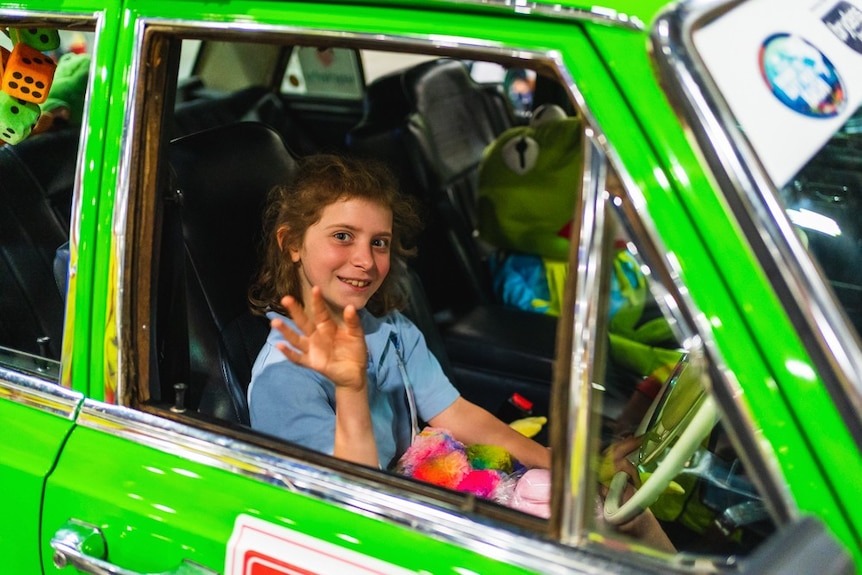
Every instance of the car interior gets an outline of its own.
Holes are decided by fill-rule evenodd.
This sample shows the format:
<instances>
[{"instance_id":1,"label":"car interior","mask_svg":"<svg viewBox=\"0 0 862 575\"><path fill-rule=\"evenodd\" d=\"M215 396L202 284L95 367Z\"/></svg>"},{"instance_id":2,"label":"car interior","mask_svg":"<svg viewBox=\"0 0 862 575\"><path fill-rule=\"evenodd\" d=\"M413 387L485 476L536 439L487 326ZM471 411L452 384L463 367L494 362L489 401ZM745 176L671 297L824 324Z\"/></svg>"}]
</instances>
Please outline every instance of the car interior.
<instances>
[{"instance_id":1,"label":"car interior","mask_svg":"<svg viewBox=\"0 0 862 575\"><path fill-rule=\"evenodd\" d=\"M259 240L260 212L266 192L289 177L294 160L310 150L338 152L384 160L397 175L403 192L420 198L427 217L416 260L410 262L414 284L409 315L421 328L440 361L465 396L494 413L516 392L532 400L537 413L547 413L553 364L556 321L554 317L502 306L493 293L487 261L490 250L475 237L477 181L483 151L497 136L520 121L500 84L482 85L471 78L467 62L450 58L437 58L377 78L365 88L361 115L342 135L337 149L330 135L346 123L342 114L348 107L339 102L317 101L319 110L328 105L337 110L327 118L337 126L302 130L308 118L291 110L295 96L280 94L260 85L221 95L199 88L197 93L185 87L171 119L177 135L167 146L185 234L187 302L192 353L187 377L170 376L164 367L178 363L165 358L182 347L166 337L157 344L163 382L187 381L187 407L247 425L248 416L244 398L252 362L266 335L266 320L251 315L244 303ZM151 389L152 397L173 401L172 382ZM173 280L163 275L162 293L173 293ZM326 141L312 142L308 134L325 133ZM164 262L176 251L164 243ZM166 202L166 215L174 209L174 202ZM243 189L241 202L235 196L235 189ZM278 120L267 120L267 115L278 112ZM225 226L238 233L225 236ZM202 79L186 81L203 86ZM200 313L190 311L201 304Z\"/></svg>"}]
</instances>

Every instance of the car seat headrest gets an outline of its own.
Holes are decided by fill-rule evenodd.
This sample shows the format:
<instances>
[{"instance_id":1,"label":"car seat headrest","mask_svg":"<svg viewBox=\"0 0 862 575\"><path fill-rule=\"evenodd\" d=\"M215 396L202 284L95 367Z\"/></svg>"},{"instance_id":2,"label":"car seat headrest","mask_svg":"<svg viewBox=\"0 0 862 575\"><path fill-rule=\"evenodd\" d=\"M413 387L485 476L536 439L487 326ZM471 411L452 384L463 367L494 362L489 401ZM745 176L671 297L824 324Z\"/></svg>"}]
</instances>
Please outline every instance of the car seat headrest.
<instances>
[{"instance_id":1,"label":"car seat headrest","mask_svg":"<svg viewBox=\"0 0 862 575\"><path fill-rule=\"evenodd\" d=\"M486 146L493 141L496 135L487 94L472 80L465 65L457 60L440 59L417 65L404 73L404 88L412 103L414 118L409 129L424 134L418 138L425 148L424 153L429 161L435 166L433 171L439 180L437 185L444 185L450 181L472 171L477 167Z\"/></svg>"},{"instance_id":2,"label":"car seat headrest","mask_svg":"<svg viewBox=\"0 0 862 575\"><path fill-rule=\"evenodd\" d=\"M246 303L245 295L255 264L255 256L262 230L262 213L268 192L275 186L288 183L293 177L296 167L295 159L275 131L260 123L242 122L213 128L174 140L170 147L170 161L175 173L177 186L182 194L183 229L188 253L217 317L220 310L231 309L242 311Z\"/></svg>"}]
</instances>

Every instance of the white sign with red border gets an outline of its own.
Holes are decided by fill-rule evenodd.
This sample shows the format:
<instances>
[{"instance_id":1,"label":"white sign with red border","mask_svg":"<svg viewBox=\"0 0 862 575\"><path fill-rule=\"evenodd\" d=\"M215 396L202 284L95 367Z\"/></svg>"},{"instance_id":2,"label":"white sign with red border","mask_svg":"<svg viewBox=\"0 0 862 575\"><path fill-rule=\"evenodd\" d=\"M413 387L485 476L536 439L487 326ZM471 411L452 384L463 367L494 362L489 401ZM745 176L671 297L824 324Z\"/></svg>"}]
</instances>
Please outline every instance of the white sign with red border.
<instances>
[{"instance_id":1,"label":"white sign with red border","mask_svg":"<svg viewBox=\"0 0 862 575\"><path fill-rule=\"evenodd\" d=\"M368 575L405 575L414 572L335 544L317 539L291 529L244 514L237 517L231 537L228 543L225 565L225 575L341 575L345 574Z\"/></svg>"}]
</instances>

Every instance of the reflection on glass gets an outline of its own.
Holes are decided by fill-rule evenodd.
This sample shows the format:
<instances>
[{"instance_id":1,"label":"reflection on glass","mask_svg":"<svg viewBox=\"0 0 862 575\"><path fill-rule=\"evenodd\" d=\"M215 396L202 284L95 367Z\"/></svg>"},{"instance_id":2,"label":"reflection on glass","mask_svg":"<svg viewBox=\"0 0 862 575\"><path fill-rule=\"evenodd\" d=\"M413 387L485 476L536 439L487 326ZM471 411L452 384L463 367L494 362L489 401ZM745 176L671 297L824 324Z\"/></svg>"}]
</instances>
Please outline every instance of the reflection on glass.
<instances>
[{"instance_id":1,"label":"reflection on glass","mask_svg":"<svg viewBox=\"0 0 862 575\"><path fill-rule=\"evenodd\" d=\"M714 402L708 393L711 372L702 341L692 330L683 328L671 314L676 308L672 295L657 280L636 246L640 243L628 236L612 198L608 202L610 238L602 271L607 288L607 320L599 334L608 344L603 364L595 366L593 392L597 405L595 457L600 496L595 522L600 533L619 537L621 532L665 551L659 537L641 532L635 525L645 517L657 522L675 550L724 557L747 554L775 529L766 508L723 428Z\"/></svg>"},{"instance_id":2,"label":"reflection on glass","mask_svg":"<svg viewBox=\"0 0 862 575\"><path fill-rule=\"evenodd\" d=\"M862 326L862 224L859 217L860 197L862 190L862 109L861 107L809 162L778 192L788 215L803 243L821 267L838 300L858 333Z\"/></svg>"}]
</instances>

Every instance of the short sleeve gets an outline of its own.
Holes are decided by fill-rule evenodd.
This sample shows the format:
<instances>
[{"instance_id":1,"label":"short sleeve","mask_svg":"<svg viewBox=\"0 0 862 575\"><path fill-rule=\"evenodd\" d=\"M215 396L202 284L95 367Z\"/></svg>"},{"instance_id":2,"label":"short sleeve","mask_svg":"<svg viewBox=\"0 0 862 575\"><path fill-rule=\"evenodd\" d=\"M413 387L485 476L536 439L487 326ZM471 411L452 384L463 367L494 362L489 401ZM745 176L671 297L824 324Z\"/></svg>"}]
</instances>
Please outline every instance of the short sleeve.
<instances>
[{"instance_id":1,"label":"short sleeve","mask_svg":"<svg viewBox=\"0 0 862 575\"><path fill-rule=\"evenodd\" d=\"M460 394L448 379L438 361L428 347L421 331L408 319L400 313L395 313L396 329L402 341L405 367L415 395L419 418L428 422L456 401Z\"/></svg>"},{"instance_id":2,"label":"short sleeve","mask_svg":"<svg viewBox=\"0 0 862 575\"><path fill-rule=\"evenodd\" d=\"M335 414L334 409L334 389L328 390L332 386L331 382L309 369L295 365L288 361L278 361L266 365L254 376L249 395L249 404L251 424L254 429L323 453L332 455L334 447ZM272 347L269 342L264 345ZM278 352L273 348L270 352Z\"/></svg>"}]
</instances>

